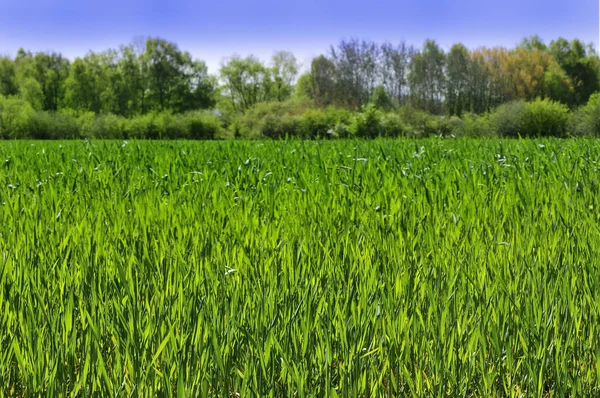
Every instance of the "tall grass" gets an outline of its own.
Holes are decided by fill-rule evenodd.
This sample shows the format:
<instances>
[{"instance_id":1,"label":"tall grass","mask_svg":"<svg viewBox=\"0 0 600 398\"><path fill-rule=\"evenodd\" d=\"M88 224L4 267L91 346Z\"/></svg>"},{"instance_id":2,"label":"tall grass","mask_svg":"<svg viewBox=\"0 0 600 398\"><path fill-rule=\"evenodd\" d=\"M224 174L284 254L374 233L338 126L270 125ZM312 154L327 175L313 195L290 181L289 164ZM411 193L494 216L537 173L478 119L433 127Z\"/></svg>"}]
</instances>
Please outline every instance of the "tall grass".
<instances>
[{"instance_id":1,"label":"tall grass","mask_svg":"<svg viewBox=\"0 0 600 398\"><path fill-rule=\"evenodd\" d=\"M600 382L600 247L599 142L594 140L430 140L417 141L213 142L5 142L0 147L0 396L298 396L486 396L597 396Z\"/></svg>"}]
</instances>

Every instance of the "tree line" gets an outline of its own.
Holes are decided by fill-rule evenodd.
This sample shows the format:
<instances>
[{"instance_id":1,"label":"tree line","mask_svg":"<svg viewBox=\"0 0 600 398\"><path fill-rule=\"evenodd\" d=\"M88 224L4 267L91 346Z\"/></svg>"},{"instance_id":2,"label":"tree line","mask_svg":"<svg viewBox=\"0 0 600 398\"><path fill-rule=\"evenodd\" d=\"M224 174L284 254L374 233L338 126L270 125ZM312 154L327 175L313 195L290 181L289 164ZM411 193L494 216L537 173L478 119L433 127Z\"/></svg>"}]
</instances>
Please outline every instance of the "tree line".
<instances>
[{"instance_id":1,"label":"tree line","mask_svg":"<svg viewBox=\"0 0 600 398\"><path fill-rule=\"evenodd\" d=\"M586 103L592 94L600 90L600 60L592 47L576 39L570 41L560 38L545 44L538 36L531 36L510 50L503 47L467 49L463 44L454 44L447 53L434 40L427 40L420 49L404 42L393 44L354 39L342 40L307 65L304 73L293 53L278 51L267 64L253 56L233 56L223 62L217 76L209 75L205 62L193 58L190 53L182 50L174 43L160 38L149 38L145 41L69 60L59 53L51 52L34 53L20 49L14 57L0 57L0 95L6 112L8 99L25 103L35 112L106 115L130 118L159 113L182 114L193 111L214 109L224 125L262 103L283 103L290 100L302 100L318 110L333 107L355 111L370 103L385 112L407 106L436 115L459 116L470 113L483 114L511 101L544 99L560 102L572 110Z\"/></svg>"}]
</instances>

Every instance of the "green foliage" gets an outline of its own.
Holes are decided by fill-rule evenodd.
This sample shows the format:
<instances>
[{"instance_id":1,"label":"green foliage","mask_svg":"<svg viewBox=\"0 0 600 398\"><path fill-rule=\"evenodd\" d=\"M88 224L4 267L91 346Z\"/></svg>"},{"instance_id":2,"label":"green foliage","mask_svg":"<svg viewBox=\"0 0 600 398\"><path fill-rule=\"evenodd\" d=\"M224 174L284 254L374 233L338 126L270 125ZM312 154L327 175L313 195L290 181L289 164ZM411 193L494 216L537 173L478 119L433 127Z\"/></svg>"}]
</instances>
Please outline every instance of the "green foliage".
<instances>
[{"instance_id":1,"label":"green foliage","mask_svg":"<svg viewBox=\"0 0 600 398\"><path fill-rule=\"evenodd\" d=\"M397 113L393 112L389 112L382 115L381 121L381 125L384 137L411 137L413 132L412 132L410 127L402 117Z\"/></svg>"},{"instance_id":2,"label":"green foliage","mask_svg":"<svg viewBox=\"0 0 600 398\"><path fill-rule=\"evenodd\" d=\"M186 125L188 136L191 139L214 139L223 137L224 133L220 120L216 115L203 112L190 112L181 116Z\"/></svg>"},{"instance_id":3,"label":"green foliage","mask_svg":"<svg viewBox=\"0 0 600 398\"><path fill-rule=\"evenodd\" d=\"M273 91L272 71L264 65L256 58L252 56L245 58L234 56L225 64L220 68L220 77L223 84L223 94L229 98L232 105L237 111L244 112L258 104L269 100Z\"/></svg>"},{"instance_id":4,"label":"green foliage","mask_svg":"<svg viewBox=\"0 0 600 398\"><path fill-rule=\"evenodd\" d=\"M330 138L337 137L340 132L343 137L347 135L339 129L334 133L335 127L340 127L343 125L348 124L352 117L352 113L342 108L329 107L325 109L309 109L297 117L298 122L297 129L298 136L304 138Z\"/></svg>"},{"instance_id":5,"label":"green foliage","mask_svg":"<svg viewBox=\"0 0 600 398\"><path fill-rule=\"evenodd\" d=\"M545 75L545 80L546 90L550 98L556 101L572 106L576 103L575 98L576 94L571 80L565 71L554 61Z\"/></svg>"},{"instance_id":6,"label":"green foliage","mask_svg":"<svg viewBox=\"0 0 600 398\"><path fill-rule=\"evenodd\" d=\"M248 110L234 122L234 129L238 130L238 135L247 138L259 138L263 137L272 138L281 138L287 135L294 136L296 135L297 122L296 118L307 110L311 108L311 104L305 101L290 100L282 102L267 102L259 103Z\"/></svg>"},{"instance_id":7,"label":"green foliage","mask_svg":"<svg viewBox=\"0 0 600 398\"><path fill-rule=\"evenodd\" d=\"M542 100L537 100L526 104L522 117L521 133L525 136L532 137L550 136L561 137L567 135L567 128L571 115L570 111L566 105L546 99Z\"/></svg>"},{"instance_id":8,"label":"green foliage","mask_svg":"<svg viewBox=\"0 0 600 398\"><path fill-rule=\"evenodd\" d=\"M450 124L451 134L457 137L484 137L494 134L490 127L490 118L489 114L485 114L479 115L471 113L466 113L460 118L452 117L449 122Z\"/></svg>"},{"instance_id":9,"label":"green foliage","mask_svg":"<svg viewBox=\"0 0 600 398\"><path fill-rule=\"evenodd\" d=\"M380 85L375 88L370 98L370 103L372 103L375 108L382 111L390 111L394 109L394 104L391 98L383 86Z\"/></svg>"},{"instance_id":10,"label":"green foliage","mask_svg":"<svg viewBox=\"0 0 600 398\"><path fill-rule=\"evenodd\" d=\"M525 113L526 103L522 101L514 101L499 106L490 116L490 128L493 134L500 136L516 137L523 134L522 129L523 118Z\"/></svg>"},{"instance_id":11,"label":"green foliage","mask_svg":"<svg viewBox=\"0 0 600 398\"><path fill-rule=\"evenodd\" d=\"M126 120L122 117L112 114L102 114L94 117L91 123L82 126L82 136L89 139L93 138L104 139L119 139L126 138L124 133ZM81 119L85 120L85 116Z\"/></svg>"},{"instance_id":12,"label":"green foliage","mask_svg":"<svg viewBox=\"0 0 600 398\"><path fill-rule=\"evenodd\" d=\"M300 75L296 83L294 91L294 95L295 99L300 100L313 99L313 76L309 73L305 73Z\"/></svg>"},{"instance_id":13,"label":"green foliage","mask_svg":"<svg viewBox=\"0 0 600 398\"><path fill-rule=\"evenodd\" d=\"M572 134L577 135L587 135L592 136L600 134L600 93L595 93L590 98L587 104L574 112L572 119L569 124L569 129Z\"/></svg>"},{"instance_id":14,"label":"green foliage","mask_svg":"<svg viewBox=\"0 0 600 398\"><path fill-rule=\"evenodd\" d=\"M5 141L0 147L0 395L14 397L136 396L145 397L415 397L596 396L600 381L597 337L600 333L600 249L597 141L588 140L433 139L416 140L374 140L229 142L137 141Z\"/></svg>"},{"instance_id":15,"label":"green foliage","mask_svg":"<svg viewBox=\"0 0 600 398\"><path fill-rule=\"evenodd\" d=\"M434 115L416 108L410 105L406 105L400 108L399 113L406 126L407 135L414 137L426 137L436 135L445 135L451 133L451 127L448 121L448 119L443 116Z\"/></svg>"},{"instance_id":16,"label":"green foliage","mask_svg":"<svg viewBox=\"0 0 600 398\"><path fill-rule=\"evenodd\" d=\"M4 139L29 138L29 127L31 119L35 113L29 102L13 97L5 97L0 94L0 138Z\"/></svg>"},{"instance_id":17,"label":"green foliage","mask_svg":"<svg viewBox=\"0 0 600 398\"><path fill-rule=\"evenodd\" d=\"M353 137L364 138L373 138L385 135L382 120L382 113L377 109L373 103L369 103L363 107L361 111L354 114L348 126L348 130Z\"/></svg>"},{"instance_id":18,"label":"green foliage","mask_svg":"<svg viewBox=\"0 0 600 398\"><path fill-rule=\"evenodd\" d=\"M70 114L66 113L60 113L44 111L38 111L30 116L28 128L29 137L36 139L68 139L79 138L84 135L77 118Z\"/></svg>"},{"instance_id":19,"label":"green foliage","mask_svg":"<svg viewBox=\"0 0 600 398\"><path fill-rule=\"evenodd\" d=\"M539 99L535 101L526 103L521 101L516 101L502 105L493 112L490 118L490 127L492 132L499 136L518 137L516 136L529 137L554 136L560 137L567 135L567 128L571 115L570 111L566 105L546 99L543 100Z\"/></svg>"}]
</instances>

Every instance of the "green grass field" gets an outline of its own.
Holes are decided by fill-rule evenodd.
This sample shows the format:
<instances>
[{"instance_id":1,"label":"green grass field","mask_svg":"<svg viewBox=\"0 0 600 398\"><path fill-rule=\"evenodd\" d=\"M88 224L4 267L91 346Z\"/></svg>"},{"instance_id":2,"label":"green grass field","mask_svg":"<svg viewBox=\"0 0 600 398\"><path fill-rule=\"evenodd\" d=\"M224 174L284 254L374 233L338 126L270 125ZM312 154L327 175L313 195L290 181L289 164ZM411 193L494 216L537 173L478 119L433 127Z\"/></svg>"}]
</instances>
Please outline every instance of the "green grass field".
<instances>
[{"instance_id":1,"label":"green grass field","mask_svg":"<svg viewBox=\"0 0 600 398\"><path fill-rule=\"evenodd\" d=\"M450 140L411 140L284 142L2 142L0 150L0 396L112 396L273 397L468 396L496 397L599 396L600 388L600 140Z\"/></svg>"}]
</instances>

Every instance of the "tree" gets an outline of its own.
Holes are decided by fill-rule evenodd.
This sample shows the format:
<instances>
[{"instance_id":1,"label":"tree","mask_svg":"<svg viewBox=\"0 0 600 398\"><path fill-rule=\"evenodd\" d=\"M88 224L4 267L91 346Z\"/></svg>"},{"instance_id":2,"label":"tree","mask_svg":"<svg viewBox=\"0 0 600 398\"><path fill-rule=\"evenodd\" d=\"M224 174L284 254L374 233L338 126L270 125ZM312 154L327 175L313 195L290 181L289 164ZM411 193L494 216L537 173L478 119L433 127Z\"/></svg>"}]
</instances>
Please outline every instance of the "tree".
<instances>
[{"instance_id":1,"label":"tree","mask_svg":"<svg viewBox=\"0 0 600 398\"><path fill-rule=\"evenodd\" d=\"M468 77L467 88L467 104L469 111L477 113L482 113L490 110L491 106L490 101L490 91L492 78L491 71L487 62L485 49L481 49L473 51L469 54L468 70L467 79Z\"/></svg>"},{"instance_id":2,"label":"tree","mask_svg":"<svg viewBox=\"0 0 600 398\"><path fill-rule=\"evenodd\" d=\"M580 105L586 103L592 93L600 90L600 82L598 74L600 67L598 58L593 51L588 51L582 42L578 40L574 40L569 43L565 38L560 38L555 41L552 41L549 47L549 52L552 56L565 72L569 78L573 87L574 93L573 99L569 105L574 106Z\"/></svg>"},{"instance_id":3,"label":"tree","mask_svg":"<svg viewBox=\"0 0 600 398\"><path fill-rule=\"evenodd\" d=\"M297 80L294 90L294 97L301 99L309 99L314 100L313 92L312 87L312 74L309 72L300 75Z\"/></svg>"},{"instance_id":4,"label":"tree","mask_svg":"<svg viewBox=\"0 0 600 398\"><path fill-rule=\"evenodd\" d=\"M337 73L336 68L333 62L321 54L320 56L312 60L310 76L312 81L311 84L312 97L316 106L323 107L333 104L336 100Z\"/></svg>"},{"instance_id":5,"label":"tree","mask_svg":"<svg viewBox=\"0 0 600 398\"><path fill-rule=\"evenodd\" d=\"M147 76L149 85L149 99L153 101L155 107L161 110L170 109L178 111L210 106L214 103L214 88L211 81L208 77L207 69L204 62L193 60L189 53L180 51L176 44L157 38L149 38L146 42L146 48L143 57L147 65Z\"/></svg>"},{"instance_id":6,"label":"tree","mask_svg":"<svg viewBox=\"0 0 600 398\"><path fill-rule=\"evenodd\" d=\"M17 95L19 91L16 76L15 66L14 62L10 59L6 57L0 57L0 95L6 96L10 96Z\"/></svg>"},{"instance_id":7,"label":"tree","mask_svg":"<svg viewBox=\"0 0 600 398\"><path fill-rule=\"evenodd\" d=\"M356 39L342 40L337 47L332 47L330 52L331 62L335 65L338 101L353 108L357 108L367 103L380 77L379 58L379 48L375 43L366 41L359 41Z\"/></svg>"},{"instance_id":8,"label":"tree","mask_svg":"<svg viewBox=\"0 0 600 398\"><path fill-rule=\"evenodd\" d=\"M552 56L538 49L531 50L521 47L514 50L509 52L507 57L503 57L501 66L503 74L507 76L509 92L510 97L531 101L537 98L544 98L546 93L545 86L545 76L552 62Z\"/></svg>"},{"instance_id":9,"label":"tree","mask_svg":"<svg viewBox=\"0 0 600 398\"><path fill-rule=\"evenodd\" d=\"M280 51L275 53L272 59L272 63L271 72L273 81L272 88L272 97L278 101L282 101L290 97L293 91L293 84L298 74L299 66L295 57L292 53L284 51Z\"/></svg>"},{"instance_id":10,"label":"tree","mask_svg":"<svg viewBox=\"0 0 600 398\"><path fill-rule=\"evenodd\" d=\"M445 77L444 73L445 61L445 56L443 50L432 40L427 40L424 45L423 50L414 55L410 66L409 81L411 96L414 104L421 109L427 110L432 113L440 113L442 108L442 101L445 84Z\"/></svg>"},{"instance_id":11,"label":"tree","mask_svg":"<svg viewBox=\"0 0 600 398\"><path fill-rule=\"evenodd\" d=\"M41 109L52 111L56 111L59 107L64 94L63 85L68 76L70 67L70 62L60 54L56 53L41 53L33 54L20 49L15 60L16 74L18 84L20 88L19 91L31 98L32 92L36 91L36 105L34 105L37 109L37 102L41 101ZM34 86L39 86L41 93L41 98L37 98L37 88L33 89ZM34 79L38 84L32 83Z\"/></svg>"},{"instance_id":12,"label":"tree","mask_svg":"<svg viewBox=\"0 0 600 398\"><path fill-rule=\"evenodd\" d=\"M233 56L226 64L222 65L220 72L221 80L224 86L224 94L228 96L234 108L239 111L244 111L252 107L257 103L267 101L270 97L272 89L271 70L263 65L258 59L252 56L241 58L238 56Z\"/></svg>"},{"instance_id":13,"label":"tree","mask_svg":"<svg viewBox=\"0 0 600 398\"><path fill-rule=\"evenodd\" d=\"M34 112L30 104L25 100L17 98L7 98L1 95L0 96L0 139L15 138L23 138L27 136L30 119Z\"/></svg>"},{"instance_id":14,"label":"tree","mask_svg":"<svg viewBox=\"0 0 600 398\"><path fill-rule=\"evenodd\" d=\"M551 99L558 101L564 104L571 105L575 103L575 91L571 80L567 74L557 62L553 60L544 77L545 81L546 92Z\"/></svg>"},{"instance_id":15,"label":"tree","mask_svg":"<svg viewBox=\"0 0 600 398\"><path fill-rule=\"evenodd\" d=\"M385 88L382 85L375 87L372 94L370 99L369 104L373 105L377 110L388 111L392 110L394 108L394 104L391 98Z\"/></svg>"},{"instance_id":16,"label":"tree","mask_svg":"<svg viewBox=\"0 0 600 398\"><path fill-rule=\"evenodd\" d=\"M407 95L408 83L408 73L411 60L415 51L412 46L408 46L402 41L399 45L394 46L388 42L380 46L381 56L381 74L382 84L389 96L398 104L404 103Z\"/></svg>"},{"instance_id":17,"label":"tree","mask_svg":"<svg viewBox=\"0 0 600 398\"><path fill-rule=\"evenodd\" d=\"M447 111L450 115L456 115L461 116L464 111L468 109L469 62L469 53L465 46L461 44L455 44L447 55L446 66L445 106Z\"/></svg>"},{"instance_id":18,"label":"tree","mask_svg":"<svg viewBox=\"0 0 600 398\"><path fill-rule=\"evenodd\" d=\"M546 52L549 48L544 44L542 39L537 35L534 35L528 38L523 38L523 39L518 47L518 48L522 48L526 50L531 51L537 50L542 52Z\"/></svg>"},{"instance_id":19,"label":"tree","mask_svg":"<svg viewBox=\"0 0 600 398\"><path fill-rule=\"evenodd\" d=\"M65 97L64 102L66 106L74 110L89 111L100 113L103 107L102 100L102 92L106 87L104 83L105 79L99 56L91 52L83 58L77 58L72 62L70 73L65 83Z\"/></svg>"}]
</instances>

